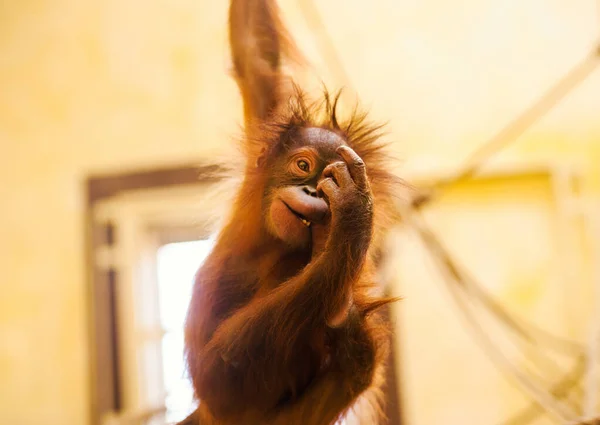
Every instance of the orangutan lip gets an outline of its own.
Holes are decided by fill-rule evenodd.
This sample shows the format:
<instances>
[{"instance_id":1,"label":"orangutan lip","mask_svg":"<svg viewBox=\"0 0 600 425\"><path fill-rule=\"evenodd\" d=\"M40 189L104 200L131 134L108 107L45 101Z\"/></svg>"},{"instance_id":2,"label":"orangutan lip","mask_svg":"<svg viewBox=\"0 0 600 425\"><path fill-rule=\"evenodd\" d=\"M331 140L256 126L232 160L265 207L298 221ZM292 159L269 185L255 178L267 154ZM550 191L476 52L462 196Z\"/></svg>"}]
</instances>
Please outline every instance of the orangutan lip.
<instances>
[{"instance_id":1,"label":"orangutan lip","mask_svg":"<svg viewBox=\"0 0 600 425\"><path fill-rule=\"evenodd\" d=\"M293 210L288 204L283 201L282 201L287 208L307 227L310 227L312 223L305 218L300 214Z\"/></svg>"}]
</instances>

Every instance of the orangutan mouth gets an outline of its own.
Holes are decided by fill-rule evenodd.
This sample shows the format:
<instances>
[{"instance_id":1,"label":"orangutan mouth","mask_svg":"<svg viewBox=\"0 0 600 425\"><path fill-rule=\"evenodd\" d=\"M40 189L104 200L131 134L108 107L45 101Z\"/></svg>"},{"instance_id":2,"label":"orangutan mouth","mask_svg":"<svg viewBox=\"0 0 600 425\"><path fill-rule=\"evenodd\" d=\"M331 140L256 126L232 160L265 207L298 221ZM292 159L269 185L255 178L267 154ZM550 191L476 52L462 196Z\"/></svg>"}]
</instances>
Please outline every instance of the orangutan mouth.
<instances>
[{"instance_id":1,"label":"orangutan mouth","mask_svg":"<svg viewBox=\"0 0 600 425\"><path fill-rule=\"evenodd\" d=\"M312 223L297 212L293 209L286 203L284 201L285 206L303 223L306 227L310 227Z\"/></svg>"},{"instance_id":2,"label":"orangutan mouth","mask_svg":"<svg viewBox=\"0 0 600 425\"><path fill-rule=\"evenodd\" d=\"M306 227L310 227L312 223L301 215L290 208L290 209L293 213Z\"/></svg>"}]
</instances>

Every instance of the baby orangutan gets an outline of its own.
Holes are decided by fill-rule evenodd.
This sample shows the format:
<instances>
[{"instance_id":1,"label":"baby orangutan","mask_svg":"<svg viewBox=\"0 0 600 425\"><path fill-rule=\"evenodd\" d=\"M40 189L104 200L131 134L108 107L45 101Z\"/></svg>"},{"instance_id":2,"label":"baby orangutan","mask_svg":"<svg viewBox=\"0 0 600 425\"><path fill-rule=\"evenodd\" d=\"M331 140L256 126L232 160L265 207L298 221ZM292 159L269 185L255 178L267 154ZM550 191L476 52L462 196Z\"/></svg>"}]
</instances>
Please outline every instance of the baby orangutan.
<instances>
[{"instance_id":1,"label":"baby orangutan","mask_svg":"<svg viewBox=\"0 0 600 425\"><path fill-rule=\"evenodd\" d=\"M329 425L341 418L355 405L370 425L380 422L381 396L388 345L388 328L378 308L392 300L378 296L374 260L382 235L393 212L392 193L401 182L385 169L386 156L379 138L379 127L367 124L364 116L356 113L346 122L338 122L336 115L338 96L332 99L326 93L323 102L309 104L301 91L281 71L282 56L294 54L294 46L282 26L273 0L232 0L230 10L230 39L235 76L244 101L246 162L244 178L234 202L229 220L219 233L214 249L198 272L186 323L186 352L189 371L199 403L197 410L180 424L190 425Z\"/></svg>"}]
</instances>

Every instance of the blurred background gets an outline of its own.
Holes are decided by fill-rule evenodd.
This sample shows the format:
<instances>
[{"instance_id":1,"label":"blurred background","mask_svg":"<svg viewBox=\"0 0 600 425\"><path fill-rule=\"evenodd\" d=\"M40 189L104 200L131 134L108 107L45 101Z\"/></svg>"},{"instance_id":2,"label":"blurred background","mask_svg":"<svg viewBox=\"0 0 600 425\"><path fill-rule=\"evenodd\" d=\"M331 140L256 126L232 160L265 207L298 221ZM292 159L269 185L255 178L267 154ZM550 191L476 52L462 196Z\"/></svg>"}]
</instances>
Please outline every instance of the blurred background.
<instances>
[{"instance_id":1,"label":"blurred background","mask_svg":"<svg viewBox=\"0 0 600 425\"><path fill-rule=\"evenodd\" d=\"M595 0L466 0L458 3L441 0L327 0L280 0L285 20L312 65L306 76L335 88L345 86L350 100L357 96L375 120L386 121L400 176L422 189L461 173L474 152L490 140L503 148L487 156L476 174L448 184L393 231L385 276L388 292L405 297L391 311L395 330L393 388L389 393L395 424L520 424L572 423L597 414L600 383L596 372L600 273L600 71L590 54L600 39L600 10ZM241 105L234 81L228 76L227 1L23 0L0 3L0 423L24 425L123 424L182 419L193 405L182 362L182 324L193 274L211 246L211 221L223 205L214 163L236 153L232 138L240 133ZM492 139L531 106L539 105L498 139Z\"/></svg>"}]
</instances>

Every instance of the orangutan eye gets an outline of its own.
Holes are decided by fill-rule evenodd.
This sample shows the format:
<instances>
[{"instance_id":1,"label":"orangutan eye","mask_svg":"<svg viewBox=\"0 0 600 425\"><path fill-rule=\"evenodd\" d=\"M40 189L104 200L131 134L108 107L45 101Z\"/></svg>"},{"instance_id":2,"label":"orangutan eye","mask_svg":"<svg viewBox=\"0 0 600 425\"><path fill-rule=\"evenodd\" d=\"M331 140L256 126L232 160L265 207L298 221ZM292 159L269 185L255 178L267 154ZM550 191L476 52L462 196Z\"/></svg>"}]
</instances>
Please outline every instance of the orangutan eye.
<instances>
[{"instance_id":1,"label":"orangutan eye","mask_svg":"<svg viewBox=\"0 0 600 425\"><path fill-rule=\"evenodd\" d=\"M309 172L310 171L310 167L309 163L305 160L298 160L297 163L298 168L303 171L305 172Z\"/></svg>"}]
</instances>

